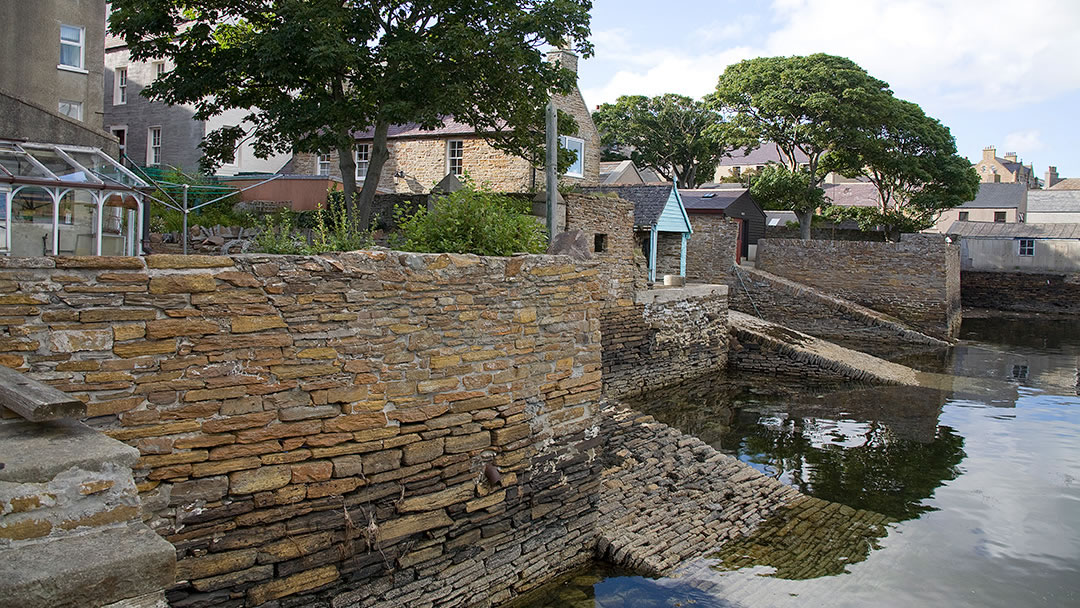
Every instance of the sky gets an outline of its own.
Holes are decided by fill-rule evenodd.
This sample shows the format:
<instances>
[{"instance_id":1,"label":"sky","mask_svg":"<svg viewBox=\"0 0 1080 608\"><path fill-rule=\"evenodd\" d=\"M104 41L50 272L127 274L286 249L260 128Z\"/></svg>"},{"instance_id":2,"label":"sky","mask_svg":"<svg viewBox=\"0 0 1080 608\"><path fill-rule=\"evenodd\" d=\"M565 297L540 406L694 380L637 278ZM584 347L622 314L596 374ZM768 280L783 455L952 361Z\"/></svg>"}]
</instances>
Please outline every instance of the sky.
<instances>
[{"instance_id":1,"label":"sky","mask_svg":"<svg viewBox=\"0 0 1080 608\"><path fill-rule=\"evenodd\" d=\"M1024 163L1033 163L1036 177L1043 178L1048 165L1055 165L1061 177L1080 177L1080 0L651 0L594 0L591 37L596 55L579 63L579 85L589 107L616 100L620 95L677 93L699 98L713 90L726 65L757 56L800 55L822 52L848 57L876 77L889 83L896 96L916 103L952 130L960 154L977 161L985 146L996 146L997 156L1016 151Z\"/></svg>"}]
</instances>

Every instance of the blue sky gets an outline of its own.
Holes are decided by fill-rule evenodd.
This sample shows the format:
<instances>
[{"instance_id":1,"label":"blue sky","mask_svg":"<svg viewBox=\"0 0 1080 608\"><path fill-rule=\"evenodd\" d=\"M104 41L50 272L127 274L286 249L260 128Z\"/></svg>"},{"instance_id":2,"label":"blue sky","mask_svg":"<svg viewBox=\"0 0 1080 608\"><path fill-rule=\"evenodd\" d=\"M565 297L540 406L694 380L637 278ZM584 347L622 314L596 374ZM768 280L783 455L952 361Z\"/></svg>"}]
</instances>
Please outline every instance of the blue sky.
<instances>
[{"instance_id":1,"label":"blue sky","mask_svg":"<svg viewBox=\"0 0 1080 608\"><path fill-rule=\"evenodd\" d=\"M824 52L849 57L876 77L888 81L897 96L917 103L952 130L961 154L977 160L984 146L995 145L999 157L1013 150L1042 178L1048 165L1056 165L1062 177L1080 177L1080 0L650 0L594 0L592 27L596 55L581 62L579 85L590 108L625 94L657 95L670 92L699 97L711 91L726 65L751 57Z\"/></svg>"}]
</instances>

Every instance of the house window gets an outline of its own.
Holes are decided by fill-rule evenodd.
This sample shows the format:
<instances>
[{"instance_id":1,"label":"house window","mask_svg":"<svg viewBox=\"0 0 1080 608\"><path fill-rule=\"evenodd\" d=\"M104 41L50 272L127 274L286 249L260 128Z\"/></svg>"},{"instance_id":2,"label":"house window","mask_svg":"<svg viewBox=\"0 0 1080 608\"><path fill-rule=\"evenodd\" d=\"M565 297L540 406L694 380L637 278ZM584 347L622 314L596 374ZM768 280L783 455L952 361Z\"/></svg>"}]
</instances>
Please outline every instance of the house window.
<instances>
[{"instance_id":1,"label":"house window","mask_svg":"<svg viewBox=\"0 0 1080 608\"><path fill-rule=\"evenodd\" d=\"M127 127L112 127L111 132L117 139L119 143L119 158L122 162L126 153L126 137Z\"/></svg>"},{"instance_id":2,"label":"house window","mask_svg":"<svg viewBox=\"0 0 1080 608\"><path fill-rule=\"evenodd\" d=\"M155 78L160 77L165 74L165 61L158 61L153 63L154 72Z\"/></svg>"},{"instance_id":3,"label":"house window","mask_svg":"<svg viewBox=\"0 0 1080 608\"><path fill-rule=\"evenodd\" d=\"M162 129L159 125L148 129L147 146L147 165L152 166L156 166L161 164Z\"/></svg>"},{"instance_id":4,"label":"house window","mask_svg":"<svg viewBox=\"0 0 1080 608\"><path fill-rule=\"evenodd\" d=\"M1014 365L1012 371L1012 378L1017 379L1027 379L1029 376L1029 367L1026 365Z\"/></svg>"},{"instance_id":5,"label":"house window","mask_svg":"<svg viewBox=\"0 0 1080 608\"><path fill-rule=\"evenodd\" d=\"M60 30L60 56L59 67L63 67L72 68L76 70L83 70L84 60L84 28L75 26L61 25Z\"/></svg>"},{"instance_id":6,"label":"house window","mask_svg":"<svg viewBox=\"0 0 1080 608\"><path fill-rule=\"evenodd\" d=\"M447 143L447 173L454 175L461 175L463 171L464 143L462 140L449 140Z\"/></svg>"},{"instance_id":7,"label":"house window","mask_svg":"<svg viewBox=\"0 0 1080 608\"><path fill-rule=\"evenodd\" d=\"M969 212L965 211L960 211L958 214L958 220L961 221L968 221L969 217Z\"/></svg>"},{"instance_id":8,"label":"house window","mask_svg":"<svg viewBox=\"0 0 1080 608\"><path fill-rule=\"evenodd\" d=\"M571 177L583 177L584 158L585 146L584 140L577 138L565 136L560 136L560 143L563 148L570 150L576 153L576 158L573 164L566 170L565 175Z\"/></svg>"},{"instance_id":9,"label":"house window","mask_svg":"<svg viewBox=\"0 0 1080 608\"><path fill-rule=\"evenodd\" d=\"M329 176L331 168L331 154L321 154L318 156L317 175Z\"/></svg>"},{"instance_id":10,"label":"house window","mask_svg":"<svg viewBox=\"0 0 1080 608\"><path fill-rule=\"evenodd\" d=\"M126 94L128 74L128 70L125 66L124 68L117 68L115 72L115 85L113 101L114 105L121 105L126 104Z\"/></svg>"},{"instance_id":11,"label":"house window","mask_svg":"<svg viewBox=\"0 0 1080 608\"><path fill-rule=\"evenodd\" d=\"M1034 256L1035 243L1034 239L1018 239L1018 255L1024 257L1029 257Z\"/></svg>"},{"instance_id":12,"label":"house window","mask_svg":"<svg viewBox=\"0 0 1080 608\"><path fill-rule=\"evenodd\" d=\"M607 252L607 235L605 234L598 233L594 235L594 252L598 253Z\"/></svg>"},{"instance_id":13,"label":"house window","mask_svg":"<svg viewBox=\"0 0 1080 608\"><path fill-rule=\"evenodd\" d=\"M74 101L60 100L58 106L59 113L74 119L81 121L82 117L83 103Z\"/></svg>"},{"instance_id":14,"label":"house window","mask_svg":"<svg viewBox=\"0 0 1080 608\"><path fill-rule=\"evenodd\" d=\"M1000 212L994 212L994 222L999 223L1006 223L1006 212L1002 211Z\"/></svg>"},{"instance_id":15,"label":"house window","mask_svg":"<svg viewBox=\"0 0 1080 608\"><path fill-rule=\"evenodd\" d=\"M370 161L370 154L371 144L357 144L355 152L356 176L356 180L362 180L366 177Z\"/></svg>"}]
</instances>

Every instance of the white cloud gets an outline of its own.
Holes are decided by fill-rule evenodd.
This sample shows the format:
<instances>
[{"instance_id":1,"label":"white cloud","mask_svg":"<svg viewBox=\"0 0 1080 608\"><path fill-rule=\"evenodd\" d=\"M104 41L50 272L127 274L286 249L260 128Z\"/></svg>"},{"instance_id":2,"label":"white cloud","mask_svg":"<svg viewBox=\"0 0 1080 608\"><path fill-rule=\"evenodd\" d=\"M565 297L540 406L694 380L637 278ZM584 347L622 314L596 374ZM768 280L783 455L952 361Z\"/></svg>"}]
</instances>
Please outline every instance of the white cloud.
<instances>
[{"instance_id":1,"label":"white cloud","mask_svg":"<svg viewBox=\"0 0 1080 608\"><path fill-rule=\"evenodd\" d=\"M898 95L937 110L946 107L977 110L1009 109L1040 101L1080 88L1080 49L1075 32L1080 31L1080 3L1076 0L1030 0L1020 5L1013 0L774 0L770 7L773 31L761 31L766 20L754 15L735 14L713 27L696 28L698 32L710 31L708 40L682 36L677 45L657 48L657 37L648 35L648 24L642 24L642 31L612 30L594 33L598 60L613 67L602 84L586 85L585 96L590 103L608 102L623 94L653 95L670 92L699 96L712 90L725 65L748 57L825 52L849 57L874 75L889 82ZM724 47L732 39L759 40L759 44Z\"/></svg>"},{"instance_id":2,"label":"white cloud","mask_svg":"<svg viewBox=\"0 0 1080 608\"><path fill-rule=\"evenodd\" d=\"M1043 149L1044 145L1042 140L1040 131L1036 130L1025 130L1009 133L1004 140L1004 147L1006 151L1016 151L1023 155L1028 155L1036 151Z\"/></svg>"}]
</instances>

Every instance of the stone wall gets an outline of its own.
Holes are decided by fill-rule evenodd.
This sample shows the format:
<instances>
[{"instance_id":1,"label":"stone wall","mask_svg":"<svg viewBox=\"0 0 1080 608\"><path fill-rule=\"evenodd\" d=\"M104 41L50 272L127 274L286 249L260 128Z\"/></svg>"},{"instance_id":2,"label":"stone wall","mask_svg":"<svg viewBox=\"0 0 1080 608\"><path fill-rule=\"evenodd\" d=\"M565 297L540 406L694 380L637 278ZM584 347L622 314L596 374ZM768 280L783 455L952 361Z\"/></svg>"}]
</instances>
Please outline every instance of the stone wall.
<instances>
[{"instance_id":1,"label":"stone wall","mask_svg":"<svg viewBox=\"0 0 1080 608\"><path fill-rule=\"evenodd\" d=\"M688 243L687 250L686 273L688 282L716 284L729 284L731 268L735 261L735 254L737 250L739 223L720 215L696 214L693 219L694 231Z\"/></svg>"},{"instance_id":2,"label":"stone wall","mask_svg":"<svg viewBox=\"0 0 1080 608\"><path fill-rule=\"evenodd\" d=\"M959 246L947 243L940 235L904 235L900 243L885 243L842 241L808 241L764 239L759 241L756 264L757 268L896 317L925 333L939 338L952 336L959 328L960 303Z\"/></svg>"},{"instance_id":3,"label":"stone wall","mask_svg":"<svg viewBox=\"0 0 1080 608\"><path fill-rule=\"evenodd\" d=\"M593 246L592 257L600 263L599 272L609 293L608 306L632 306L633 294L636 290L644 288L647 277L647 269L639 267L644 258L638 253L633 230L634 210L633 203L612 195L568 193L566 197L566 226L568 230L581 229ZM596 251L600 244L602 251Z\"/></svg>"},{"instance_id":4,"label":"stone wall","mask_svg":"<svg viewBox=\"0 0 1080 608\"><path fill-rule=\"evenodd\" d=\"M727 363L728 337L727 310L727 288L723 286L697 286L637 292L634 306L606 308L602 318L603 362L603 382L605 395L616 397L632 395L700 376L725 367Z\"/></svg>"},{"instance_id":5,"label":"stone wall","mask_svg":"<svg viewBox=\"0 0 1080 608\"><path fill-rule=\"evenodd\" d=\"M658 232L657 237L656 268L656 282L662 283L664 275L681 275L681 253L682 235L678 233Z\"/></svg>"},{"instance_id":6,"label":"stone wall","mask_svg":"<svg viewBox=\"0 0 1080 608\"><path fill-rule=\"evenodd\" d=\"M152 528L176 546L179 583L168 594L172 606L363 606L410 603L422 597L433 606L494 604L590 558L599 462L589 456L596 444L592 423L601 388L600 307L606 295L595 264L547 256L496 258L379 251L310 257L279 256L1 259L0 264L0 362L85 400L91 425L140 450L133 474Z\"/></svg>"},{"instance_id":7,"label":"stone wall","mask_svg":"<svg viewBox=\"0 0 1080 608\"><path fill-rule=\"evenodd\" d=\"M1013 272L984 272L965 270L961 272L963 307L1024 312L1061 313L1074 314L1080 312L1080 274L1017 273Z\"/></svg>"}]
</instances>

